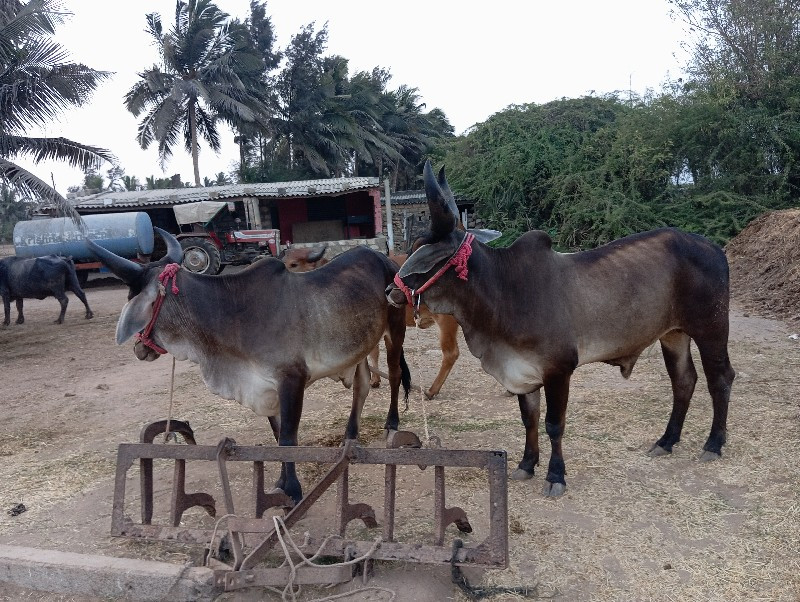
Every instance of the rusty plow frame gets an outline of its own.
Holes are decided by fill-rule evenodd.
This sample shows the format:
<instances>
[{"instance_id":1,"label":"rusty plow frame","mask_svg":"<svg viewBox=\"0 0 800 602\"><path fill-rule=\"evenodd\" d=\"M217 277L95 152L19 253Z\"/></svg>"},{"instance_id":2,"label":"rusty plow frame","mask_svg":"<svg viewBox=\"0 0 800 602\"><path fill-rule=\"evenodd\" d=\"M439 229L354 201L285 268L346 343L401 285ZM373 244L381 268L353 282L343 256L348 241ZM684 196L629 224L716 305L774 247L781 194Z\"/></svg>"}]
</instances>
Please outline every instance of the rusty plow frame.
<instances>
[{"instance_id":1,"label":"rusty plow frame","mask_svg":"<svg viewBox=\"0 0 800 602\"><path fill-rule=\"evenodd\" d=\"M122 443L118 449L111 532L113 536L199 544L212 548L214 537L226 533L233 558L228 564L212 557L207 563L214 571L216 585L228 591L254 586L279 586L288 583L290 567L266 568L259 566L276 546L280 537L277 521L262 518L266 509L275 508L284 512L282 523L290 529L332 485L336 483L336 525L338 537L306 537L299 549L303 554L343 558L343 563L328 566L312 565L300 566L292 577L296 584L325 584L346 582L353 578L353 567L345 561L366 556L371 560L397 561L460 566L476 566L501 569L508 566L507 462L505 451L422 449L417 435L406 431L390 432L386 448L363 448L348 440L341 448L317 447L242 446L225 437L216 445L198 445L188 423L174 420L169 421L169 430L182 436L186 445L154 444L155 438L167 431L168 425L166 420L147 425L141 432L139 443ZM433 541L426 543L402 543L395 540L395 509L398 466L434 467ZM457 538L445 544L445 529L452 523L462 532L470 533L472 529L465 512L460 507L446 507L445 467L479 468L487 472L489 497L489 533L478 545L468 545ZM366 503L350 503L349 476L351 466L385 465L385 480L381 535L375 542L344 538L348 522L360 518L369 529L378 527L375 510ZM216 464L227 522L227 530L181 526L182 513L195 506L203 508L212 518L218 514L215 499L206 492L186 493L186 462L211 462ZM284 493L269 493L264 490L264 464L283 462L313 462L331 465L327 472L295 506ZM157 459L174 461L169 524L153 524L154 490L153 461ZM230 462L252 463L253 505L255 516L246 518L236 514L227 467ZM125 512L125 496L128 471L139 461L141 522L136 524ZM251 545L245 549L245 533Z\"/></svg>"}]
</instances>

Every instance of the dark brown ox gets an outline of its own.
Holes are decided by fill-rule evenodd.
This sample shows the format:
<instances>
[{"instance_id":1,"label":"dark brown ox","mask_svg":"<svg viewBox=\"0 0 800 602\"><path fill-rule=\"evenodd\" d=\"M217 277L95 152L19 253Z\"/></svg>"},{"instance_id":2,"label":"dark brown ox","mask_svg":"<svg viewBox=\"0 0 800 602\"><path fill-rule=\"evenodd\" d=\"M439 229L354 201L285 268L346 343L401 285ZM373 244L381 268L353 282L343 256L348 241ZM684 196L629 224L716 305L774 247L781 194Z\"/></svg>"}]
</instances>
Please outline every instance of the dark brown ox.
<instances>
[{"instance_id":1,"label":"dark brown ox","mask_svg":"<svg viewBox=\"0 0 800 602\"><path fill-rule=\"evenodd\" d=\"M428 328L434 324L438 326L442 360L439 371L430 388L423 390L426 397L431 399L439 393L459 355L459 351L457 339L458 333L458 324L453 316L441 314L432 314L424 304L418 308L418 314L415 318L413 309L408 305L406 309L406 325L423 329ZM324 256L328 245L320 245L312 248L304 247L289 247L282 251L279 257L290 271L299 272L310 271L328 263L330 261ZM372 387L378 387L380 383L380 375L377 370L379 360L380 346L378 345L369 353L369 364L376 369L371 371L370 383ZM408 254L390 254L390 258L399 269L407 258Z\"/></svg>"},{"instance_id":2,"label":"dark brown ox","mask_svg":"<svg viewBox=\"0 0 800 602\"><path fill-rule=\"evenodd\" d=\"M383 255L362 246L339 256L324 269L304 274L290 273L279 259L264 258L238 273L216 276L196 274L178 267L183 252L176 238L158 228L154 229L167 243L167 257L144 266L117 256L89 241L93 252L129 286L129 299L118 320L115 338L120 345L139 332L134 351L139 359L151 360L168 351L177 359L198 363L205 383L212 392L226 399L234 399L261 416L267 416L279 445L296 445L305 389L316 380L330 376L353 388L353 403L345 435L346 439L357 439L360 413L369 390L369 372L365 357L383 335L388 335L387 360L390 379L391 402L385 428L394 430L399 426L398 399L401 376L407 385L411 377L401 355L405 329L404 310L390 307L383 292L397 271L393 264ZM297 501L303 496L293 463L285 463L276 486Z\"/></svg>"},{"instance_id":3,"label":"dark brown ox","mask_svg":"<svg viewBox=\"0 0 800 602\"><path fill-rule=\"evenodd\" d=\"M407 302L406 290L415 303L419 293L432 312L452 314L460 324L470 351L481 360L482 367L518 398L526 436L523 458L511 478L530 479L539 460L538 433L540 390L543 386L546 400L545 428L552 445L544 494L557 497L566 489L562 443L571 374L580 365L599 361L618 366L627 379L641 353L658 339L672 384L674 405L664 435L649 449L650 456L668 455L679 439L697 378L689 346L693 339L698 349L713 404L713 419L701 461L717 459L725 442L728 404L734 375L727 352L729 325L729 285L727 260L722 250L704 238L672 229L661 229L633 235L589 251L565 255L552 250L550 237L543 231L528 232L506 249L493 249L473 240L470 247L464 233L456 231L444 169L437 178L427 162L423 176L431 217L431 231L401 269L397 281L386 289L390 302L398 306ZM452 259L455 266L433 278Z\"/></svg>"}]
</instances>

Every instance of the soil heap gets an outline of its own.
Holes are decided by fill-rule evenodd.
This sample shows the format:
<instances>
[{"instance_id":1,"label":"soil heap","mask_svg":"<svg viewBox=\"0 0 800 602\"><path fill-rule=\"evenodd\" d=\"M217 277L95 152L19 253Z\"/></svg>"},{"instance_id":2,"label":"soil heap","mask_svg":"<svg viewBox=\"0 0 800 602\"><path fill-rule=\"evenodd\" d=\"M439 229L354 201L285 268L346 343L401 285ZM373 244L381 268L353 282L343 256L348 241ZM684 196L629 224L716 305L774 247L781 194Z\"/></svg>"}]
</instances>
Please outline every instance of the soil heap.
<instances>
[{"instance_id":1,"label":"soil heap","mask_svg":"<svg viewBox=\"0 0 800 602\"><path fill-rule=\"evenodd\" d=\"M744 308L763 316L785 320L793 325L800 326L800 209L789 209L765 213L748 224L737 236L730 240L725 249L730 265L732 298L742 304Z\"/></svg>"}]
</instances>

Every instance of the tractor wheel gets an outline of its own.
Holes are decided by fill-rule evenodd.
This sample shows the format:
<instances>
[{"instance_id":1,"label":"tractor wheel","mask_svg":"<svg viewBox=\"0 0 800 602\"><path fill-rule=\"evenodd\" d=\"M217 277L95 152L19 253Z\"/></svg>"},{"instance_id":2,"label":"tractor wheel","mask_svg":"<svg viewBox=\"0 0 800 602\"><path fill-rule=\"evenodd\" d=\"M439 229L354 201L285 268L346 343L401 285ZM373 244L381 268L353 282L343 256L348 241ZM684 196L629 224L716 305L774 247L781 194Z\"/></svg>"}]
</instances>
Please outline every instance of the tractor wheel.
<instances>
[{"instance_id":1,"label":"tractor wheel","mask_svg":"<svg viewBox=\"0 0 800 602\"><path fill-rule=\"evenodd\" d=\"M218 274L221 270L220 252L210 239L195 237L184 239L180 241L181 245L184 250L184 254L182 264L186 269L195 273L214 275Z\"/></svg>"}]
</instances>

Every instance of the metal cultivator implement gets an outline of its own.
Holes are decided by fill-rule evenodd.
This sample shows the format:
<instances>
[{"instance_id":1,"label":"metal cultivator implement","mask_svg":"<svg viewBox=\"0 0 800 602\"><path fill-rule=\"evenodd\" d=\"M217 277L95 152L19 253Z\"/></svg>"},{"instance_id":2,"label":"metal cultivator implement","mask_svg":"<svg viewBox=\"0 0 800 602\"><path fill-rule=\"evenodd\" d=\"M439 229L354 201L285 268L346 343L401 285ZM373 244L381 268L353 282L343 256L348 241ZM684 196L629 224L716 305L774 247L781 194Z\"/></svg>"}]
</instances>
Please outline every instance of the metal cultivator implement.
<instances>
[{"instance_id":1,"label":"metal cultivator implement","mask_svg":"<svg viewBox=\"0 0 800 602\"><path fill-rule=\"evenodd\" d=\"M508 564L507 463L505 451L422 449L415 434L402 431L390 433L386 448L363 448L348 442L342 448L242 446L225 437L216 446L197 445L188 423L172 420L168 430L181 434L187 445L154 444L155 437L167 431L167 421L154 422L143 429L138 443L119 444L112 518L112 535L212 546L218 528L196 528L180 526L184 512L195 505L204 508L212 518L217 515L216 501L209 493L186 493L187 462L216 464L219 487L223 494L228 541L233 555L228 564L212 557L209 561L217 586L229 591L245 587L286 585L290 567L266 568L262 566L281 539L279 524L291 529L332 484L336 483L336 522L325 521L336 528L335 537L306 535L304 543L296 547L302 554L342 558L342 564L300 566L292 577L295 583L338 583L352 580L352 568L347 561L366 555L375 560L506 568ZM433 542L400 543L395 538L395 512L398 467L434 470ZM466 534L473 530L463 509L445 505L445 467L476 468L487 472L489 518L487 535L478 545L469 545L457 538L445 544L446 529L451 523ZM365 503L350 503L350 471L362 465L385 465L385 480L381 536L369 542L345 537L346 526L354 519L361 519L368 528L377 528L375 509ZM283 494L264 491L264 464L285 462L312 462L331 465L327 472L296 506ZM154 524L154 460L174 460L169 524ZM227 468L232 461L252 463L253 499L247 506L254 509L254 516L246 518L236 511ZM134 523L125 512L125 496L128 471L139 460L141 523ZM270 507L286 512L280 521L261 518Z\"/></svg>"}]
</instances>

